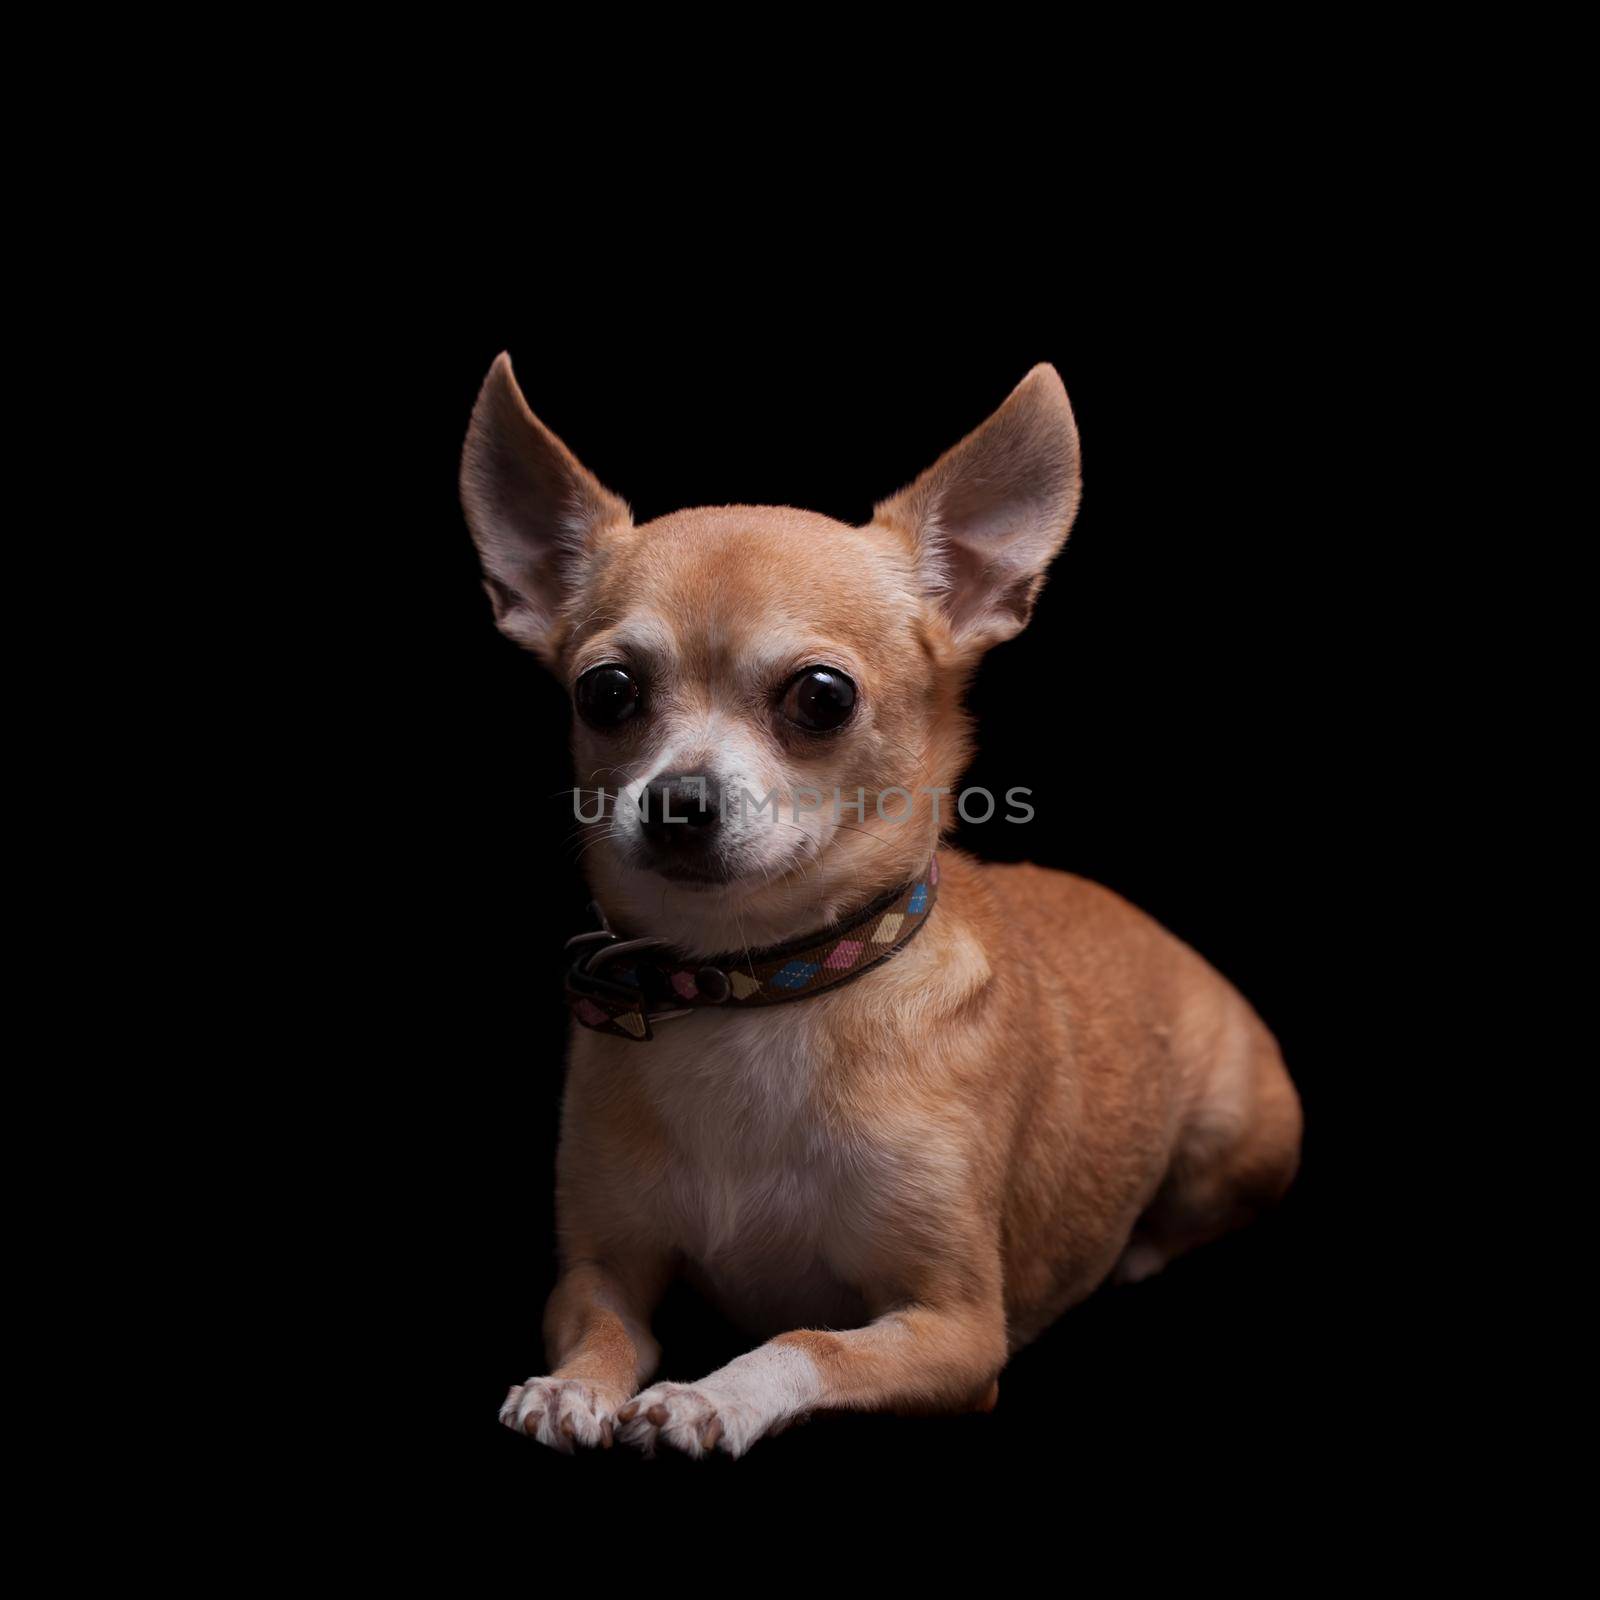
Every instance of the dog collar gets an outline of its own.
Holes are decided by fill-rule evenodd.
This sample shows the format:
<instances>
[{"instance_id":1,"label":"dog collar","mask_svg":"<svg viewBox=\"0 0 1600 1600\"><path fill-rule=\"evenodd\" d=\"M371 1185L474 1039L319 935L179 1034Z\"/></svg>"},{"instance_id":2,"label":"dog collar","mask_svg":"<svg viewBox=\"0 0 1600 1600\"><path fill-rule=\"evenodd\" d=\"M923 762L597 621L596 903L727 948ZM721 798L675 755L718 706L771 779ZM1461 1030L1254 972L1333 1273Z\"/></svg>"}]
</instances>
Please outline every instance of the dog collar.
<instances>
[{"instance_id":1,"label":"dog collar","mask_svg":"<svg viewBox=\"0 0 1600 1600\"><path fill-rule=\"evenodd\" d=\"M597 903L590 908L600 927L569 939L565 991L574 1018L585 1027L635 1041L652 1039L652 1024L708 1007L749 1008L805 999L855 979L886 961L910 941L927 921L937 898L939 871L936 855L921 876L887 893L849 919L781 945L697 962L676 954L659 938L624 939L611 929Z\"/></svg>"}]
</instances>

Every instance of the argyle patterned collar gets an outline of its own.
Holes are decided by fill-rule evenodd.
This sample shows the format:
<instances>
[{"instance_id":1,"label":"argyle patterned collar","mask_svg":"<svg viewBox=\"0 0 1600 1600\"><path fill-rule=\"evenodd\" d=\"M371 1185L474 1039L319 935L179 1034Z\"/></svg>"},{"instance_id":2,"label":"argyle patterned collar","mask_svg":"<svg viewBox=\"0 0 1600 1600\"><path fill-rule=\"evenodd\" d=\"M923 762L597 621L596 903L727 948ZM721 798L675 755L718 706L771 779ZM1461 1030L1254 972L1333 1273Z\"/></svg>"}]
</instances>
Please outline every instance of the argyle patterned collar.
<instances>
[{"instance_id":1,"label":"argyle patterned collar","mask_svg":"<svg viewBox=\"0 0 1600 1600\"><path fill-rule=\"evenodd\" d=\"M652 1039L652 1024L708 1007L750 1008L805 999L859 977L901 950L926 923L937 899L939 869L936 855L921 876L879 898L852 918L782 945L700 961L683 958L657 939L623 939L611 929L598 905L590 907L601 927L567 941L566 997L575 1019L585 1027L635 1041Z\"/></svg>"}]
</instances>

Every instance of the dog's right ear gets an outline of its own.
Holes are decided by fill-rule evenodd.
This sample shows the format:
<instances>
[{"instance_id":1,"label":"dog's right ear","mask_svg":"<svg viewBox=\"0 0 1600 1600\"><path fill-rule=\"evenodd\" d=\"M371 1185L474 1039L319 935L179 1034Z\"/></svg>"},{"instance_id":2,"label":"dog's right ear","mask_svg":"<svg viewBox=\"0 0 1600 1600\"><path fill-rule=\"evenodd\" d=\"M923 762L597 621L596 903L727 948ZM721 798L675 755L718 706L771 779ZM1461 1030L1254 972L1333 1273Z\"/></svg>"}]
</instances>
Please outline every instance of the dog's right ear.
<instances>
[{"instance_id":1,"label":"dog's right ear","mask_svg":"<svg viewBox=\"0 0 1600 1600\"><path fill-rule=\"evenodd\" d=\"M531 412L515 380L509 356L502 352L494 361L474 407L461 462L460 491L465 515L478 549L497 626L511 639L536 652L553 667L556 650L554 626L575 588L579 570L608 530L632 525L628 505L605 489Z\"/></svg>"}]
</instances>

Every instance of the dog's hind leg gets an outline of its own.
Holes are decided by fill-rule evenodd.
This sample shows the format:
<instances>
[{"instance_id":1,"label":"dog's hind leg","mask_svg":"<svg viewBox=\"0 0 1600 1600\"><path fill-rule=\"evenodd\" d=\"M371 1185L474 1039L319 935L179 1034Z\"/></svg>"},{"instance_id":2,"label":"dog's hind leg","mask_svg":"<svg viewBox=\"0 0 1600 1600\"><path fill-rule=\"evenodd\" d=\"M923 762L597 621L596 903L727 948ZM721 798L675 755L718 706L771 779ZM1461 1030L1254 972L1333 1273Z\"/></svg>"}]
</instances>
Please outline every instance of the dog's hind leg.
<instances>
[{"instance_id":1,"label":"dog's hind leg","mask_svg":"<svg viewBox=\"0 0 1600 1600\"><path fill-rule=\"evenodd\" d=\"M1281 1198L1298 1168L1302 1128L1301 1104L1274 1040L1252 1016L1242 1049L1218 1064L1181 1132L1164 1181L1137 1224L1113 1272L1111 1281L1128 1284L1150 1276L1181 1254L1244 1225Z\"/></svg>"}]
</instances>

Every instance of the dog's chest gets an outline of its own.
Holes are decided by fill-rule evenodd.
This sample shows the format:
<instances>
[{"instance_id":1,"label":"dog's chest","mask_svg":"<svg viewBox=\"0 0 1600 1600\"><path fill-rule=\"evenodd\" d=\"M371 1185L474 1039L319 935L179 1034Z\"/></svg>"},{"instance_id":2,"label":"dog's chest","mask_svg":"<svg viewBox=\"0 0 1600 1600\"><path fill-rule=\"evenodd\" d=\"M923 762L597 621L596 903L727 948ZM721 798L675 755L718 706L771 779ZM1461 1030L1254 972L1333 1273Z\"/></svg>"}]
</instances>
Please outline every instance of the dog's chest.
<instances>
[{"instance_id":1,"label":"dog's chest","mask_svg":"<svg viewBox=\"0 0 1600 1600\"><path fill-rule=\"evenodd\" d=\"M823 1321L836 1326L864 1320L862 1303L850 1284L850 1266L867 1220L865 1198L873 1186L872 1141L828 1113L819 1083L825 1045L818 1008L795 1005L778 1012L693 1017L663 1027L651 1045L644 1083L665 1127L672 1151L660 1218L702 1285L737 1319L754 1326Z\"/></svg>"}]
</instances>

